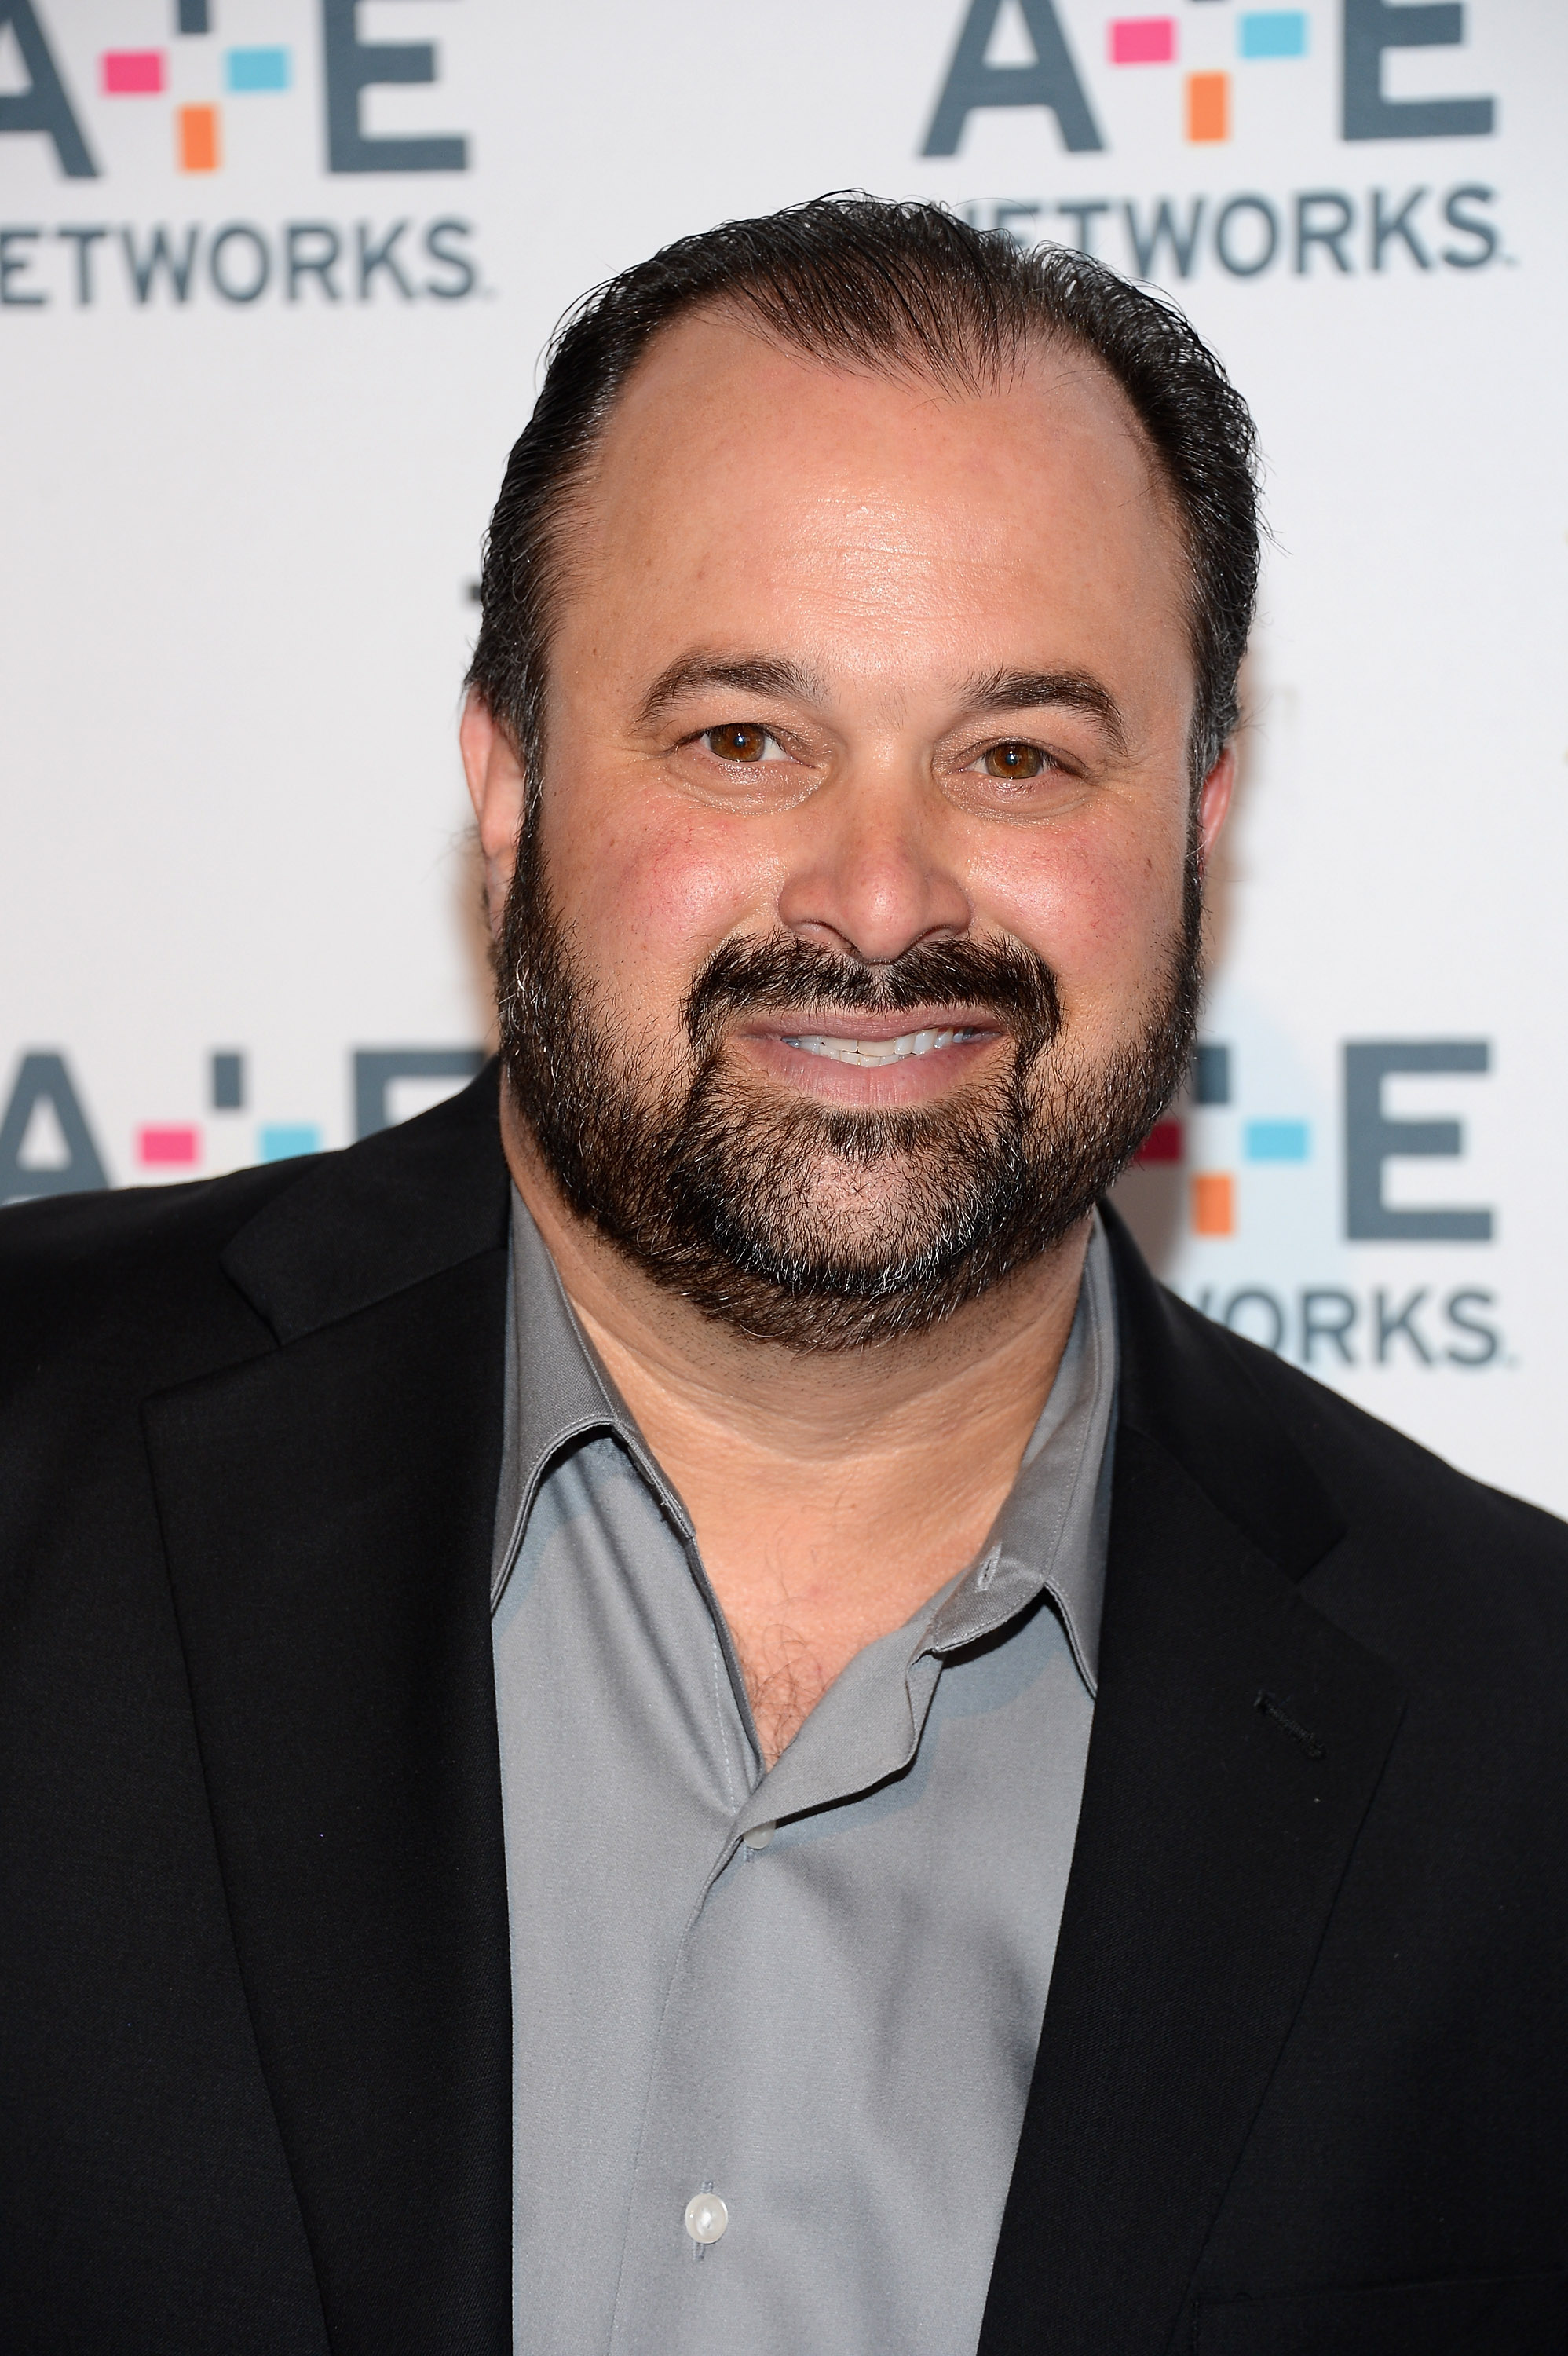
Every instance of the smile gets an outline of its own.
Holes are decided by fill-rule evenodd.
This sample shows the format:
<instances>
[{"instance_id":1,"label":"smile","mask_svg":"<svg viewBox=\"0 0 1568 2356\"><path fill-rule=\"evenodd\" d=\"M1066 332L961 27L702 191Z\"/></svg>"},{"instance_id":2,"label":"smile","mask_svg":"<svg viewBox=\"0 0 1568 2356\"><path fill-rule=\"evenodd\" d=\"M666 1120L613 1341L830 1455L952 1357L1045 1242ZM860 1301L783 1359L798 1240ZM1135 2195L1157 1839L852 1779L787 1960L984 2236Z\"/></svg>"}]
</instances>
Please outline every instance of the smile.
<instances>
[{"instance_id":1,"label":"smile","mask_svg":"<svg viewBox=\"0 0 1568 2356\"><path fill-rule=\"evenodd\" d=\"M801 1051L843 1063L869 1067L884 1066L901 1060L924 1055L956 1044L965 1044L986 1034L976 1029L926 1029L889 1039L875 1039L812 1034L786 1036L782 1044Z\"/></svg>"}]
</instances>

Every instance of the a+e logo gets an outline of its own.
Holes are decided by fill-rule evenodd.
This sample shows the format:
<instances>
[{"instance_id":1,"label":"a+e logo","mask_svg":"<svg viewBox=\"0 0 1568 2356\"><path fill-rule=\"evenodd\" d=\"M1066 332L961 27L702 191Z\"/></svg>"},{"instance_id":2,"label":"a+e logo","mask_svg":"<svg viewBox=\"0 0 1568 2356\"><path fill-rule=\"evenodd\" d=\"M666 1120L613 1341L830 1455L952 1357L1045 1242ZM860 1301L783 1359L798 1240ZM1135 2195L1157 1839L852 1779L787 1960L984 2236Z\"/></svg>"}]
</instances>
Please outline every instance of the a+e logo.
<instances>
[{"instance_id":1,"label":"a+e logo","mask_svg":"<svg viewBox=\"0 0 1568 2356\"><path fill-rule=\"evenodd\" d=\"M1040 108L1054 115L1063 146L1072 152L1101 150L1106 145L1052 0L971 0L921 152L929 157L955 155L972 112L998 108ZM1349 141L1489 135L1495 129L1495 102L1489 97L1390 100L1382 94L1383 59L1390 50L1460 46L1466 36L1460 0L1339 0L1342 15L1341 137ZM1234 16L1234 55L1250 65L1304 58L1308 52L1312 17L1304 6L1242 5ZM1120 16L1108 26L1108 62L1116 67L1176 66L1180 38L1177 16ZM1186 76L1185 129L1189 141L1209 142L1231 136L1232 73L1211 70ZM1003 12L1026 31L1033 59L993 62Z\"/></svg>"},{"instance_id":2,"label":"a+e logo","mask_svg":"<svg viewBox=\"0 0 1568 2356\"><path fill-rule=\"evenodd\" d=\"M432 83L437 78L434 47L428 42L368 43L359 39L357 0L319 0L325 92L326 167L332 174L457 172L468 169L467 141L464 135L368 136L361 128L360 94L371 85ZM0 39L9 33L27 78L25 89L0 94L0 133L39 134L52 143L60 171L73 179L101 176L45 29L37 0L0 0ZM162 49L105 50L98 59L100 91L109 99L157 97L167 88L166 53ZM224 88L233 95L287 92L293 80L290 52L285 47L229 47L223 49ZM222 155L221 113L215 103L176 110L176 159L183 171L218 170ZM182 43L216 40L215 0L170 0L173 38Z\"/></svg>"}]
</instances>

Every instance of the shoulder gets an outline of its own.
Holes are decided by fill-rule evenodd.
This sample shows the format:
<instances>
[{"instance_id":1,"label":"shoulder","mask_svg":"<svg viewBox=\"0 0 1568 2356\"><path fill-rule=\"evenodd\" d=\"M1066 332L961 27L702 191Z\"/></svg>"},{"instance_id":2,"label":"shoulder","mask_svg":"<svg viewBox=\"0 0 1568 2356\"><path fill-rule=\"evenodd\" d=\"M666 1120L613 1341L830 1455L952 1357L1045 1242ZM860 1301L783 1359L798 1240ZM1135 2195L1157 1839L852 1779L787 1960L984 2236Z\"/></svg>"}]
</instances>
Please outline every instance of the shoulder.
<instances>
[{"instance_id":1,"label":"shoulder","mask_svg":"<svg viewBox=\"0 0 1568 2356\"><path fill-rule=\"evenodd\" d=\"M1183 1303L1176 1302L1177 1313L1203 1326L1238 1360L1247 1376L1328 1487L1351 1510L1358 1524L1408 1545L1417 1539L1445 1553L1482 1540L1499 1541L1551 1566L1557 1576L1568 1573L1568 1525L1548 1511L1488 1485L1291 1365L1242 1337L1221 1333Z\"/></svg>"},{"instance_id":2,"label":"shoulder","mask_svg":"<svg viewBox=\"0 0 1568 2356\"><path fill-rule=\"evenodd\" d=\"M1555 1690L1568 1641L1568 1526L1544 1510L1487 1486L1280 1358L1210 1321L1156 1282L1125 1227L1107 1218L1116 1273L1123 1423L1152 1440L1330 1619L1434 1692L1469 1688Z\"/></svg>"},{"instance_id":3,"label":"shoulder","mask_svg":"<svg viewBox=\"0 0 1568 2356\"><path fill-rule=\"evenodd\" d=\"M1475 1741L1518 1759L1535 1740L1558 1750L1563 1736L1561 1661L1568 1655L1568 1525L1548 1511L1485 1484L1277 1357L1172 1301L1172 1315L1193 1325L1191 1351L1224 1364L1244 1381L1333 1510L1330 1541L1299 1574L1302 1598L1395 1668L1412 1699L1422 1697L1450 1731L1464 1719ZM1477 1754L1477 1776L1490 1771Z\"/></svg>"},{"instance_id":4,"label":"shoulder","mask_svg":"<svg viewBox=\"0 0 1568 2356\"><path fill-rule=\"evenodd\" d=\"M0 1279L10 1288L33 1282L65 1281L112 1260L133 1265L220 1246L266 1201L293 1183L318 1156L242 1169L219 1178L184 1183L59 1194L0 1206Z\"/></svg>"},{"instance_id":5,"label":"shoulder","mask_svg":"<svg viewBox=\"0 0 1568 2356\"><path fill-rule=\"evenodd\" d=\"M247 1331L261 1338L260 1328L221 1271L224 1248L261 1210L300 1181L312 1161L269 1164L197 1183L68 1195L19 1204L0 1210L0 1383L9 1387L63 1360L80 1361L83 1352L113 1358L120 1344L132 1346L144 1374L204 1330L217 1341L226 1328L241 1346Z\"/></svg>"},{"instance_id":6,"label":"shoulder","mask_svg":"<svg viewBox=\"0 0 1568 2356\"><path fill-rule=\"evenodd\" d=\"M279 1344L505 1239L509 1183L499 1140L496 1067L490 1065L467 1089L402 1126L375 1133L341 1151L269 1164L195 1184L50 1198L0 1211L0 1398L44 1387L75 1397L133 1385L139 1397Z\"/></svg>"},{"instance_id":7,"label":"shoulder","mask_svg":"<svg viewBox=\"0 0 1568 2356\"><path fill-rule=\"evenodd\" d=\"M1338 1521L1372 1527L1408 1545L1419 1536L1444 1549L1456 1537L1486 1530L1509 1533L1520 1545L1568 1565L1568 1526L1552 1515L1488 1487L1275 1355L1212 1322L1156 1280L1124 1222L1102 1205L1115 1274L1123 1417L1157 1440L1256 1537L1284 1547L1300 1571L1311 1559L1292 1546L1279 1508L1330 1501Z\"/></svg>"}]
</instances>

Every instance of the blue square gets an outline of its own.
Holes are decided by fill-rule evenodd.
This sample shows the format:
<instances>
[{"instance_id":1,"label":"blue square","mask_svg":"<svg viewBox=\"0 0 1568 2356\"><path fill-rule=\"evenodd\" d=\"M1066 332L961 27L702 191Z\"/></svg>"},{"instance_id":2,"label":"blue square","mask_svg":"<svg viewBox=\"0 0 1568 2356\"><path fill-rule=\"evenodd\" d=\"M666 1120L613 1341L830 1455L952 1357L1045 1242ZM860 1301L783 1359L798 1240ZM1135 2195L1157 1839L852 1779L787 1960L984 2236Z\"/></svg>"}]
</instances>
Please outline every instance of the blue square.
<instances>
[{"instance_id":1,"label":"blue square","mask_svg":"<svg viewBox=\"0 0 1568 2356\"><path fill-rule=\"evenodd\" d=\"M1244 59L1303 58L1307 52L1307 17L1303 11L1289 10L1243 14L1238 20L1238 41L1240 55Z\"/></svg>"},{"instance_id":2,"label":"blue square","mask_svg":"<svg viewBox=\"0 0 1568 2356\"><path fill-rule=\"evenodd\" d=\"M321 1150L322 1134L318 1124L265 1124L259 1132L259 1159L265 1162L314 1153Z\"/></svg>"},{"instance_id":3,"label":"blue square","mask_svg":"<svg viewBox=\"0 0 1568 2356\"><path fill-rule=\"evenodd\" d=\"M289 49L282 47L251 47L228 49L225 60L227 87L230 92L280 91L289 88Z\"/></svg>"},{"instance_id":4,"label":"blue square","mask_svg":"<svg viewBox=\"0 0 1568 2356\"><path fill-rule=\"evenodd\" d=\"M1310 1136L1308 1124L1305 1120L1286 1119L1262 1119L1246 1122L1243 1130L1243 1152L1246 1159L1253 1162L1303 1162L1310 1157Z\"/></svg>"},{"instance_id":5,"label":"blue square","mask_svg":"<svg viewBox=\"0 0 1568 2356\"><path fill-rule=\"evenodd\" d=\"M1231 1050L1227 1044L1200 1041L1195 1050L1192 1078L1193 1099L1200 1106L1225 1106L1231 1102Z\"/></svg>"}]
</instances>

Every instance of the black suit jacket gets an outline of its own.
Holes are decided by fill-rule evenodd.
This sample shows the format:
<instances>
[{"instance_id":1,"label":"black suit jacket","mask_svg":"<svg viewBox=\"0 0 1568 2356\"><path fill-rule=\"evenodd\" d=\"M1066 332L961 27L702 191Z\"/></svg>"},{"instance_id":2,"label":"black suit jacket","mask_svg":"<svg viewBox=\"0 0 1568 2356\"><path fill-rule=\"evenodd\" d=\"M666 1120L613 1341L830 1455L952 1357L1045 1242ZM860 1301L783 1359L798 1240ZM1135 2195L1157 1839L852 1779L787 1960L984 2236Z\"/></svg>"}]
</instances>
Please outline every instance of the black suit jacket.
<instances>
[{"instance_id":1,"label":"black suit jacket","mask_svg":"<svg viewBox=\"0 0 1568 2356\"><path fill-rule=\"evenodd\" d=\"M486 1587L501 1438L508 1197L491 1072L451 1105L345 1153L176 1189L25 1205L0 1217L0 2343L25 2356L499 2356L509 2349L509 2002L507 1902ZM984 2326L981 2356L1403 2356L1568 2348L1568 2113L1564 2008L1568 1532L1544 1514L1486 1491L1161 1291L1113 1218L1124 1365L1100 1693L1055 1971Z\"/></svg>"}]
</instances>

